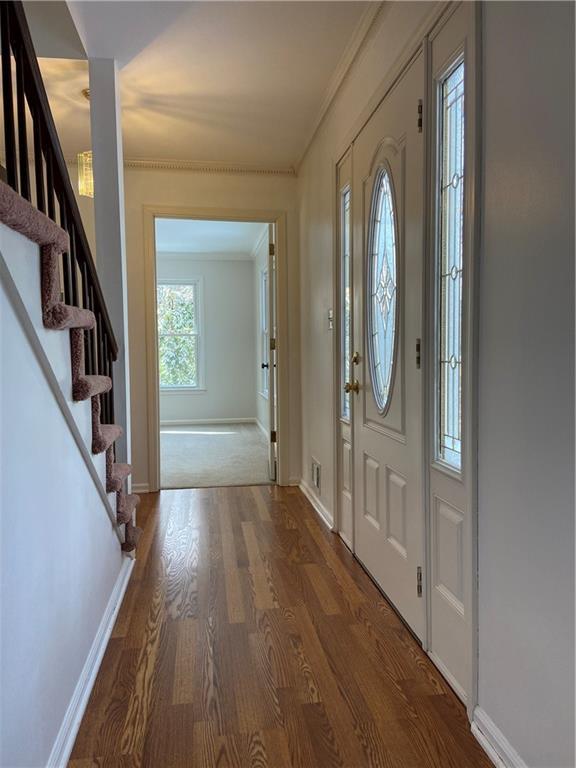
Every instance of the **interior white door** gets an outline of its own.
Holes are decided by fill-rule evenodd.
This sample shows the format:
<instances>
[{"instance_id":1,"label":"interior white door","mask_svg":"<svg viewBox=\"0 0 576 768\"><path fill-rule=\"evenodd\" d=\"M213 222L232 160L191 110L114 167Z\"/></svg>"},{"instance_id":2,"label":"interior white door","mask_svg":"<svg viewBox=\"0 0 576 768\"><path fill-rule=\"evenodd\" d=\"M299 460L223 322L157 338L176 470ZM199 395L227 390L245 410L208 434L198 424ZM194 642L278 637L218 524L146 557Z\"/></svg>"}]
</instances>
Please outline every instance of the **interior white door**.
<instances>
[{"instance_id":1,"label":"interior white door","mask_svg":"<svg viewBox=\"0 0 576 768\"><path fill-rule=\"evenodd\" d=\"M354 348L362 354L356 380L351 382L354 392L354 507L355 553L419 638L424 638L426 616L423 584L425 529L423 482L423 403L422 374L418 357L422 334L424 190L423 137L419 127L418 110L424 87L423 54L417 55L359 135L353 146L353 186L355 198L353 213Z\"/></svg>"},{"instance_id":2,"label":"interior white door","mask_svg":"<svg viewBox=\"0 0 576 768\"><path fill-rule=\"evenodd\" d=\"M337 531L347 545L353 550L353 481L352 414L354 403L350 387L357 359L354 355L352 347L352 316L353 312L351 212L352 204L352 151L348 151L338 165L338 212L337 287L338 299L337 320L338 342L337 390L338 394L336 428L337 450Z\"/></svg>"},{"instance_id":3,"label":"interior white door","mask_svg":"<svg viewBox=\"0 0 576 768\"><path fill-rule=\"evenodd\" d=\"M269 345L268 364L269 379L268 383L270 436L269 441L269 476L272 481L277 481L277 375L277 349L276 345L277 333L276 308L276 236L274 224L269 224L269 251L267 293L267 316Z\"/></svg>"}]
</instances>

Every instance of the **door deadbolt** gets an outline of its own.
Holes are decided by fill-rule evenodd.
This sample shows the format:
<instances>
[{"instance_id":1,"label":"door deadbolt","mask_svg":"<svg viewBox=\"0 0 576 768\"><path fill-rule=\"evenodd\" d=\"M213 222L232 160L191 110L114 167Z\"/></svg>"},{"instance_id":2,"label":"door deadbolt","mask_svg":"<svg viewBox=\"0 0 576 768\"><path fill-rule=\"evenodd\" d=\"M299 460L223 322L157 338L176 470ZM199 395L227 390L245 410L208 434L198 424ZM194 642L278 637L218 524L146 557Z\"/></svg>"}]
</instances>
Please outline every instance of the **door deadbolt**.
<instances>
[{"instance_id":1,"label":"door deadbolt","mask_svg":"<svg viewBox=\"0 0 576 768\"><path fill-rule=\"evenodd\" d=\"M347 395L351 392L355 392L353 393L359 394L360 389L360 385L358 380L354 380L354 382L346 382L344 386L344 390Z\"/></svg>"}]
</instances>

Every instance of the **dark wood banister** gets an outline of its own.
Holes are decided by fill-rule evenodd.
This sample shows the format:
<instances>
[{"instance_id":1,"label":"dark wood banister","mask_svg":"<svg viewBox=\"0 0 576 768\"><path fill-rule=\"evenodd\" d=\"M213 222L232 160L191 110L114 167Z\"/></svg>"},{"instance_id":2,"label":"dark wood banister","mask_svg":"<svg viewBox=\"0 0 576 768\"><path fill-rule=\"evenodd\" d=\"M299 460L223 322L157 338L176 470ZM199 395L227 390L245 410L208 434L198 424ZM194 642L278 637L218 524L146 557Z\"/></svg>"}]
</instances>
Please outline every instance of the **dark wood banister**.
<instances>
[{"instance_id":1,"label":"dark wood banister","mask_svg":"<svg viewBox=\"0 0 576 768\"><path fill-rule=\"evenodd\" d=\"M88 242L51 111L22 3L3 0L0 4L0 46L2 62L2 81L7 184L66 230L70 237L70 252L62 256L61 264L65 302L91 309L97 317L97 329L85 333L85 353L87 373L97 373L112 376L112 363L118 357L118 348L95 265ZM26 120L26 104L32 118L33 130L35 200L32 199ZM111 395L102 397L103 414L106 420L113 420L113 399ZM16 64L16 117L14 113L14 91L12 75L12 54Z\"/></svg>"}]
</instances>

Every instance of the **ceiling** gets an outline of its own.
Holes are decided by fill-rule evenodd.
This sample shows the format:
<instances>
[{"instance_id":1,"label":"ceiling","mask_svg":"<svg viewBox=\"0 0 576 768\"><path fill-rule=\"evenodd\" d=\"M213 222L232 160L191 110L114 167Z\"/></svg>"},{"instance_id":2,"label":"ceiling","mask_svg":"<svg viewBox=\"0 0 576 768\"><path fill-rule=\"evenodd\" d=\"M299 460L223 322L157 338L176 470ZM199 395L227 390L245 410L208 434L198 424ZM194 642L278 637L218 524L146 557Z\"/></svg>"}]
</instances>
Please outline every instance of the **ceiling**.
<instances>
[{"instance_id":1,"label":"ceiling","mask_svg":"<svg viewBox=\"0 0 576 768\"><path fill-rule=\"evenodd\" d=\"M349 62L379 4L363 2L142 2L70 2L68 6L88 56L117 58L121 66L120 74L125 158L239 164L284 170L296 165L304 151L337 80ZM80 92L88 85L87 62L44 58L41 67L66 155L71 156L89 145L89 106ZM55 47L52 39L49 48L52 56ZM41 35L36 47L42 52Z\"/></svg>"},{"instance_id":2,"label":"ceiling","mask_svg":"<svg viewBox=\"0 0 576 768\"><path fill-rule=\"evenodd\" d=\"M252 258L255 247L268 228L268 224L224 221L211 221L184 219L156 218L156 252L195 254L207 258L224 255L228 258Z\"/></svg>"}]
</instances>

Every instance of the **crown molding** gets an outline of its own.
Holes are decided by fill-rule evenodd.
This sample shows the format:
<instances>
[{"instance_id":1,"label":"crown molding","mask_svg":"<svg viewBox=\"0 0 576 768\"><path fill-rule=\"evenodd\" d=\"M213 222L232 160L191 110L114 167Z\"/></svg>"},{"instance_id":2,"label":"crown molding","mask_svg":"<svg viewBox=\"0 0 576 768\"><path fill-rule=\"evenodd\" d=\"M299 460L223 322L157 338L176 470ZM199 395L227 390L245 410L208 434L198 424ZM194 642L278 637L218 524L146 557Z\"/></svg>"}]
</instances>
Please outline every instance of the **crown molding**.
<instances>
[{"instance_id":1,"label":"crown molding","mask_svg":"<svg viewBox=\"0 0 576 768\"><path fill-rule=\"evenodd\" d=\"M156 159L125 159L124 164L125 168L145 170L167 170L188 171L207 174L227 174L277 176L295 177L296 173L294 167L268 167L245 164L178 160Z\"/></svg>"},{"instance_id":2,"label":"crown molding","mask_svg":"<svg viewBox=\"0 0 576 768\"><path fill-rule=\"evenodd\" d=\"M313 141L331 106L353 66L370 39L374 30L383 18L383 11L389 4L384 1L379 2L369 2L356 27L351 38L342 55L327 88L304 149L296 165L296 175Z\"/></svg>"},{"instance_id":3,"label":"crown molding","mask_svg":"<svg viewBox=\"0 0 576 768\"><path fill-rule=\"evenodd\" d=\"M293 167L268 167L236 163L226 163L180 160L158 159L150 158L134 159L126 158L124 162L124 168L140 170L161 170L184 171L208 174L241 175L255 175L289 177L296 177L296 172ZM68 166L77 167L77 157L69 157L64 160Z\"/></svg>"}]
</instances>

